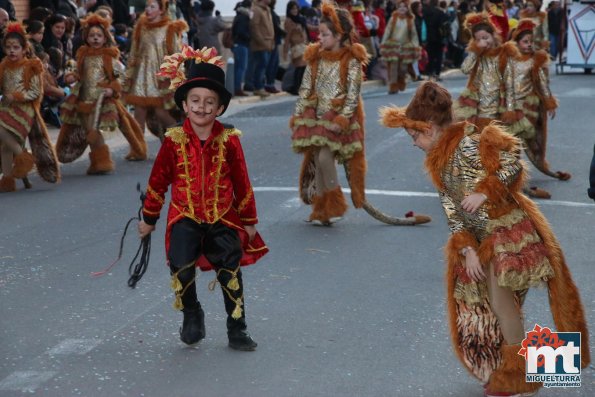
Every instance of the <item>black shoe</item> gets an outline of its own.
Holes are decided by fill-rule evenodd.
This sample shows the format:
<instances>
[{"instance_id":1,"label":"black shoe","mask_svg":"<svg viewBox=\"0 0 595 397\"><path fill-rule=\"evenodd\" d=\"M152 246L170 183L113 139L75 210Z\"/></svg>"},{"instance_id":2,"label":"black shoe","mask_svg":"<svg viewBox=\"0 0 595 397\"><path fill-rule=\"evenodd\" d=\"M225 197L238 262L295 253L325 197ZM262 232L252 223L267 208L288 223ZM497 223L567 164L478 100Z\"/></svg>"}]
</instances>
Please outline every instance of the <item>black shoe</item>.
<instances>
[{"instance_id":1,"label":"black shoe","mask_svg":"<svg viewBox=\"0 0 595 397\"><path fill-rule=\"evenodd\" d=\"M228 339L229 341L228 346L232 349L242 351L256 351L257 343L250 337L249 333L245 330L237 330L232 332L228 330Z\"/></svg>"},{"instance_id":2,"label":"black shoe","mask_svg":"<svg viewBox=\"0 0 595 397\"><path fill-rule=\"evenodd\" d=\"M180 339L188 345L194 344L205 338L206 332L205 333L204 312L200 306L196 309L183 309L184 317L183 324L180 330Z\"/></svg>"}]
</instances>

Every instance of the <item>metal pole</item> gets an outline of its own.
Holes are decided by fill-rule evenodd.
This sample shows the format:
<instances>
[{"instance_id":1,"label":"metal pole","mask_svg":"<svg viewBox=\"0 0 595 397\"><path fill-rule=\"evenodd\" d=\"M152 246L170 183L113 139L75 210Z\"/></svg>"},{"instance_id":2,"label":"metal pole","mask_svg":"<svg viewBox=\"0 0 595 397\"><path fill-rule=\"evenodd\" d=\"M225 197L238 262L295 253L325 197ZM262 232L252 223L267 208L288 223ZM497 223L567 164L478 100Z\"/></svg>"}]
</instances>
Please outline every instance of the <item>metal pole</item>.
<instances>
[{"instance_id":1,"label":"metal pole","mask_svg":"<svg viewBox=\"0 0 595 397\"><path fill-rule=\"evenodd\" d=\"M226 74L226 78L225 85L226 89L234 95L235 93L234 84L235 70L234 59L235 58L231 57L227 59Z\"/></svg>"}]
</instances>

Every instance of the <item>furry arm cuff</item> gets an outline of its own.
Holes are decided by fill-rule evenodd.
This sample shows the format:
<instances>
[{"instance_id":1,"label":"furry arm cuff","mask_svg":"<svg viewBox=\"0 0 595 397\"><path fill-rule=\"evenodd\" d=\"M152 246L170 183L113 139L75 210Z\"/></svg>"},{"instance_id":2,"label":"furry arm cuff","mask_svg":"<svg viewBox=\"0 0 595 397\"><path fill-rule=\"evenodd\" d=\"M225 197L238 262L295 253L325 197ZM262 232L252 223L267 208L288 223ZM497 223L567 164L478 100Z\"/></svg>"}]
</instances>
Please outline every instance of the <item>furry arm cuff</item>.
<instances>
[{"instance_id":1,"label":"furry arm cuff","mask_svg":"<svg viewBox=\"0 0 595 397\"><path fill-rule=\"evenodd\" d=\"M460 231L453 234L450 237L445 248L446 253L447 257L460 261L461 254L461 250L466 247L470 247L477 251L479 246L479 244L475 236L468 231L464 230L465 231Z\"/></svg>"},{"instance_id":2,"label":"furry arm cuff","mask_svg":"<svg viewBox=\"0 0 595 397\"><path fill-rule=\"evenodd\" d=\"M554 96L550 96L550 97L545 98L544 102L544 106L547 112L548 111L557 109L558 105L558 101L557 100Z\"/></svg>"},{"instance_id":3,"label":"furry arm cuff","mask_svg":"<svg viewBox=\"0 0 595 397\"><path fill-rule=\"evenodd\" d=\"M341 132L345 132L348 130L350 123L349 119L342 115L336 115L332 121L333 123L339 125L337 126L341 127Z\"/></svg>"},{"instance_id":4,"label":"furry arm cuff","mask_svg":"<svg viewBox=\"0 0 595 397\"><path fill-rule=\"evenodd\" d=\"M478 183L476 188L476 192L485 194L490 202L495 203L499 203L504 201L507 197L509 193L507 186L503 184L501 180L497 176L493 175L490 175Z\"/></svg>"},{"instance_id":5,"label":"furry arm cuff","mask_svg":"<svg viewBox=\"0 0 595 397\"><path fill-rule=\"evenodd\" d=\"M12 95L14 101L17 102L25 102L25 97L23 93L19 92L13 92Z\"/></svg>"}]
</instances>

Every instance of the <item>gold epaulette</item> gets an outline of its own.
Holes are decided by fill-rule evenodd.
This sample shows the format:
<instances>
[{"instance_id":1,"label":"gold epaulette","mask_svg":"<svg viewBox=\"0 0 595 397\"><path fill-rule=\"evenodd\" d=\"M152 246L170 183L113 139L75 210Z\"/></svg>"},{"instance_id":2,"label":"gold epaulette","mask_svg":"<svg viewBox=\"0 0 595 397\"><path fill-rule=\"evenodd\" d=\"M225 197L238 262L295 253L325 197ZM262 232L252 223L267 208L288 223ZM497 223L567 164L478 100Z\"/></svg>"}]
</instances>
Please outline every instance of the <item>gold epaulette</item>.
<instances>
[{"instance_id":1,"label":"gold epaulette","mask_svg":"<svg viewBox=\"0 0 595 397\"><path fill-rule=\"evenodd\" d=\"M171 127L173 128L168 128L165 134L165 136L170 138L174 143L182 145L187 143L188 139L185 132L184 133L183 127Z\"/></svg>"},{"instance_id":2,"label":"gold epaulette","mask_svg":"<svg viewBox=\"0 0 595 397\"><path fill-rule=\"evenodd\" d=\"M232 128L226 128L225 127L224 132L226 135L230 135L241 136L242 134L242 132L238 129L234 127L230 127Z\"/></svg>"}]
</instances>

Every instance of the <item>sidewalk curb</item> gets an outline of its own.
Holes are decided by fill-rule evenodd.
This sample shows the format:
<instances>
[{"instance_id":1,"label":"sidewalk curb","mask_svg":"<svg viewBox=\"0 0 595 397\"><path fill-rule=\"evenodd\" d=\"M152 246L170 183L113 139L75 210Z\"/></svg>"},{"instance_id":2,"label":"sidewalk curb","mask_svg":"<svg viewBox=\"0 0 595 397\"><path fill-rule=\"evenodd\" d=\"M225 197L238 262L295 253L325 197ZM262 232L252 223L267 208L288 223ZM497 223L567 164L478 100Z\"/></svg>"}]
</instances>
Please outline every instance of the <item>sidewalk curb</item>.
<instances>
[{"instance_id":1,"label":"sidewalk curb","mask_svg":"<svg viewBox=\"0 0 595 397\"><path fill-rule=\"evenodd\" d=\"M237 98L233 98L230 102L230 107L236 105L252 104L262 102L267 102L268 100L287 97L298 97L285 92L281 92L276 94L272 94L266 97L262 97L254 95L252 96ZM367 80L362 83L362 90L365 89L381 87L385 86L384 80ZM458 77L463 76L462 72L458 69L449 69L441 74L441 78L446 79L454 77Z\"/></svg>"}]
</instances>

